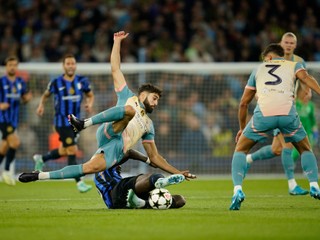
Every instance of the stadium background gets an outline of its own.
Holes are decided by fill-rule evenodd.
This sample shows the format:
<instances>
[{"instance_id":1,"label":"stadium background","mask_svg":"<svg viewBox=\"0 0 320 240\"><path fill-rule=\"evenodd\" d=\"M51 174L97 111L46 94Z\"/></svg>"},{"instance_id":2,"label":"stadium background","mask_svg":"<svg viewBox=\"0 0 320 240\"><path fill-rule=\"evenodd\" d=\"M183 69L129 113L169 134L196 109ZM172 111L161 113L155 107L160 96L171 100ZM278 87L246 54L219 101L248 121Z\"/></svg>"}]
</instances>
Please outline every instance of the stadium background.
<instances>
[{"instance_id":1,"label":"stadium background","mask_svg":"<svg viewBox=\"0 0 320 240\"><path fill-rule=\"evenodd\" d=\"M281 35L290 30L298 36L298 47L296 52L307 61L307 67L318 77L320 54L320 31L318 27L320 5L319 1L298 1L294 2L285 0L257 1L218 1L176 1L172 0L160 1L62 1L8 1L0 0L0 61L11 54L18 55L21 60L20 73L28 82L34 96L33 102L21 107L19 131L22 140L22 144L16 155L16 171L31 170L33 167L32 154L43 153L59 144L52 127L53 111L52 100L47 103L44 118L38 118L35 113L39 99L50 79L62 73L60 61L62 55L67 52L75 53L79 63L92 63L78 66L78 72L89 77L95 93L95 113L114 105L116 99L113 91L109 65L104 63L109 61L113 32L123 29L131 34L130 40L123 42L122 55L123 69L130 87L134 89L141 83L149 81L161 86L165 92L158 109L152 116L156 129L156 143L161 154L179 168L187 168L198 174L225 174L230 172L231 157L234 149L234 136L238 130L237 115L239 99L249 74L259 59L260 52L268 43L280 41ZM91 130L82 131L79 141L80 150L78 156L79 161L86 161L96 149L94 126ZM250 171L260 173L283 173L279 157L269 161L258 162ZM151 171L138 163L130 162L123 166L128 171ZM54 169L65 164L65 159L55 162L49 162L45 169ZM313 99L317 104L317 113L319 118L319 98L315 95ZM317 144L315 151L319 157L319 148ZM2 67L0 73L5 74Z\"/></svg>"}]
</instances>

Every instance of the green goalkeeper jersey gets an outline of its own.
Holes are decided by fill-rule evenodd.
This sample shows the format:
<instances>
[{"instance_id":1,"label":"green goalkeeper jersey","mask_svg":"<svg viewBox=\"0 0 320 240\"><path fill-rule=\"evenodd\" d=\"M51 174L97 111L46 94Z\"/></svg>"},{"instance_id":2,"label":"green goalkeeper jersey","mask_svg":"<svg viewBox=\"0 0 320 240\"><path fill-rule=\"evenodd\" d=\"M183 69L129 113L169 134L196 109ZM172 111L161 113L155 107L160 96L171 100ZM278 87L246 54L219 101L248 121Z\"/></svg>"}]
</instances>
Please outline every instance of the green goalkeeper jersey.
<instances>
[{"instance_id":1,"label":"green goalkeeper jersey","mask_svg":"<svg viewBox=\"0 0 320 240\"><path fill-rule=\"evenodd\" d=\"M316 120L314 108L314 103L311 101L305 104L301 100L297 99L296 102L296 109L300 118L302 124L306 131L308 135L308 137L313 134L313 130L316 126Z\"/></svg>"}]
</instances>

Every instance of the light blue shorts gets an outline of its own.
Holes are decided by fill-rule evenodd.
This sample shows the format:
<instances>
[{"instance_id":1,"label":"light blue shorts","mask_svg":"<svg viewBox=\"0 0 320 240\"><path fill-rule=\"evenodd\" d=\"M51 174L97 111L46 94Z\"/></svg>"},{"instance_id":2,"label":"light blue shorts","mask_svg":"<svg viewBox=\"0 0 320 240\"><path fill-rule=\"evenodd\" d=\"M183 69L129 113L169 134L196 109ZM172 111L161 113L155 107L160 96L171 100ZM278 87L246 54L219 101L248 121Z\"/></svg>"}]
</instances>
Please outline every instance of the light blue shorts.
<instances>
[{"instance_id":1,"label":"light blue shorts","mask_svg":"<svg viewBox=\"0 0 320 240\"><path fill-rule=\"evenodd\" d=\"M96 151L96 155L98 153L104 153L104 157L106 161L107 168L111 167L117 163L122 159L124 155L123 150L124 144L123 146L122 132L118 133L114 133L112 126L112 123L105 123L100 125L96 133L96 137L99 149Z\"/></svg>"},{"instance_id":2,"label":"light blue shorts","mask_svg":"<svg viewBox=\"0 0 320 240\"><path fill-rule=\"evenodd\" d=\"M283 135L286 142L298 142L302 140L306 137L306 133L300 121L298 114L293 110L292 110L289 115L285 116L276 116L264 117L260 111L255 111L253 116L244 129L243 134L248 138L256 142L265 142L269 136L274 136L276 132L275 129L278 129Z\"/></svg>"}]
</instances>

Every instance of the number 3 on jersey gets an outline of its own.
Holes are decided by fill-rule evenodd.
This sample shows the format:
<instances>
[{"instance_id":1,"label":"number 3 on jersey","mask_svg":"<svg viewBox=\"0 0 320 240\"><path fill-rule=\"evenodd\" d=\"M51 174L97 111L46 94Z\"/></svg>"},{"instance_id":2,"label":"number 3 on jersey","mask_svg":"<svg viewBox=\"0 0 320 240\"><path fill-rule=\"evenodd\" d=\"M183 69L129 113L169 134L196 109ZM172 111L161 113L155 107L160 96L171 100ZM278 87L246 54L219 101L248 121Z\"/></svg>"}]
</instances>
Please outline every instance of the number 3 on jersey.
<instances>
[{"instance_id":1,"label":"number 3 on jersey","mask_svg":"<svg viewBox=\"0 0 320 240\"><path fill-rule=\"evenodd\" d=\"M265 67L270 68L272 68L267 72L277 80L272 81L268 81L264 83L267 85L277 85L281 83L282 81L282 80L278 75L274 74L274 71L280 67L280 65L272 64L269 64L265 65Z\"/></svg>"}]
</instances>

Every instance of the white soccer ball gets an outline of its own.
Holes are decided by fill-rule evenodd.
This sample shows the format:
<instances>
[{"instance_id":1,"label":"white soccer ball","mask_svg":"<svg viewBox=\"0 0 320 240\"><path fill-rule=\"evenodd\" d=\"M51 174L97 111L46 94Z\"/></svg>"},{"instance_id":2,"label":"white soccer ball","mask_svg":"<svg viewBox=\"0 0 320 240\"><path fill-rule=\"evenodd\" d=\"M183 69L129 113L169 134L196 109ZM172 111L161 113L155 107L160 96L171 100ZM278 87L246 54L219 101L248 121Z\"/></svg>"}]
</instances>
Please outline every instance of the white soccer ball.
<instances>
[{"instance_id":1,"label":"white soccer ball","mask_svg":"<svg viewBox=\"0 0 320 240\"><path fill-rule=\"evenodd\" d=\"M168 190L163 188L159 188L161 189L155 189L151 191L150 190L149 197L148 201L150 206L154 209L159 210L163 210L167 209L171 206L172 202L172 196Z\"/></svg>"}]
</instances>

